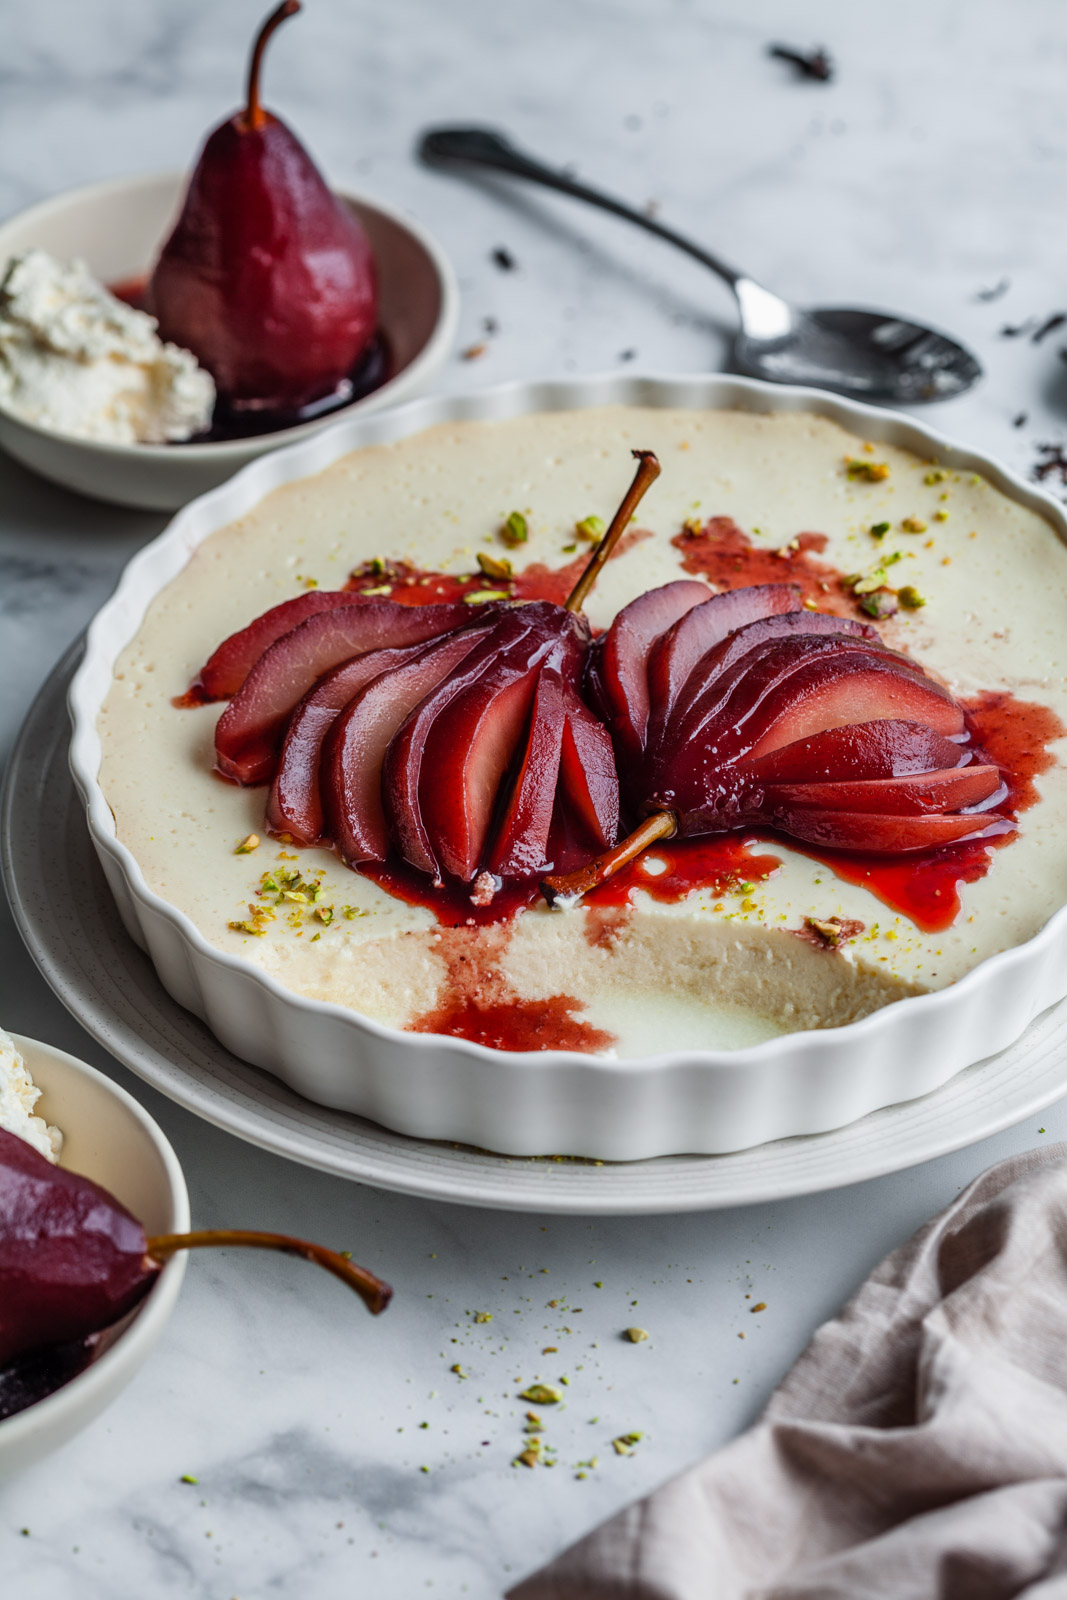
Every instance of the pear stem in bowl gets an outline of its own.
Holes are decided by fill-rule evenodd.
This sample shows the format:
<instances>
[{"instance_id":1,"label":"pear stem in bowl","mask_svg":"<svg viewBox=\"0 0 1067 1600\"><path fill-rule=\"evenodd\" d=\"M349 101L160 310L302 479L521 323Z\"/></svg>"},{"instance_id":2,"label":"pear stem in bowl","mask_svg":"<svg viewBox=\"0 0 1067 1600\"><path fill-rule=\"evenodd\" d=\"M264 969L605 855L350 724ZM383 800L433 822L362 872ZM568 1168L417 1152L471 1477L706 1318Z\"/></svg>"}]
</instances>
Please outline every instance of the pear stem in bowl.
<instances>
[{"instance_id":1,"label":"pear stem in bowl","mask_svg":"<svg viewBox=\"0 0 1067 1600\"><path fill-rule=\"evenodd\" d=\"M259 129L266 122L268 114L263 110L259 95L259 82L263 55L268 41L283 21L301 10L300 0L283 0L267 18L258 33L250 61L247 91L247 102L244 116L248 129Z\"/></svg>"},{"instance_id":2,"label":"pear stem in bowl","mask_svg":"<svg viewBox=\"0 0 1067 1600\"><path fill-rule=\"evenodd\" d=\"M246 1230L228 1230L222 1229L155 1236L147 1238L147 1255L156 1262L161 1264L179 1251L204 1247L246 1247L268 1249L300 1257L322 1267L330 1272L358 1294L373 1314L381 1314L392 1298L391 1287L341 1254L319 1245L281 1234Z\"/></svg>"},{"instance_id":3,"label":"pear stem in bowl","mask_svg":"<svg viewBox=\"0 0 1067 1600\"><path fill-rule=\"evenodd\" d=\"M653 814L619 844L583 866L569 873L546 876L540 883L540 891L550 906L558 901L571 902L606 881L643 850L658 840L672 837L677 832L677 820L671 811L662 811Z\"/></svg>"},{"instance_id":4,"label":"pear stem in bowl","mask_svg":"<svg viewBox=\"0 0 1067 1600\"><path fill-rule=\"evenodd\" d=\"M565 603L565 609L575 613L580 611L602 568L609 558L644 494L660 474L661 468L656 455L650 450L635 450L631 453L638 461L638 466L632 483L615 514L610 526L598 545Z\"/></svg>"}]
</instances>

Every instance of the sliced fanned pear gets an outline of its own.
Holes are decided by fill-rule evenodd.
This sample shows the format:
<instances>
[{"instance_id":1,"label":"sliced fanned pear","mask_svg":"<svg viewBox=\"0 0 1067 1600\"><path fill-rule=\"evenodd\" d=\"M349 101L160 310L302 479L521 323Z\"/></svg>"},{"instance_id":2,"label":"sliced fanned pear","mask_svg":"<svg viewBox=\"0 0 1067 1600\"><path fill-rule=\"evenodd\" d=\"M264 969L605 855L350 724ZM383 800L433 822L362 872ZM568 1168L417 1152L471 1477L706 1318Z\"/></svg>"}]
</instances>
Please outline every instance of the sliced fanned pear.
<instances>
[{"instance_id":1,"label":"sliced fanned pear","mask_svg":"<svg viewBox=\"0 0 1067 1600\"><path fill-rule=\"evenodd\" d=\"M863 812L876 811L902 815L917 815L974 808L1005 792L999 769L993 765L977 765L891 778L829 782L768 784L764 791L763 810L771 818L779 811L785 816L798 808Z\"/></svg>"},{"instance_id":2,"label":"sliced fanned pear","mask_svg":"<svg viewBox=\"0 0 1067 1600\"><path fill-rule=\"evenodd\" d=\"M391 654L405 656L355 693L324 735L320 761L320 787L329 833L341 858L350 866L385 860L389 849L389 830L382 799L382 767L391 739L405 719L484 639L490 630L489 626L452 633L429 645Z\"/></svg>"},{"instance_id":3,"label":"sliced fanned pear","mask_svg":"<svg viewBox=\"0 0 1067 1600\"><path fill-rule=\"evenodd\" d=\"M655 641L648 657L647 676L650 700L662 719L669 716L680 692L700 660L732 634L759 620L782 614L819 615L802 611L801 593L795 585L783 583L747 587L714 595L688 611Z\"/></svg>"},{"instance_id":4,"label":"sliced fanned pear","mask_svg":"<svg viewBox=\"0 0 1067 1600\"><path fill-rule=\"evenodd\" d=\"M461 604L408 607L386 599L365 600L358 606L346 606L318 612L275 641L261 657L218 721L215 738L217 770L242 786L267 782L273 775L289 718L303 697L322 675L353 656L384 648L399 647L422 642L470 622L470 610Z\"/></svg>"},{"instance_id":5,"label":"sliced fanned pear","mask_svg":"<svg viewBox=\"0 0 1067 1600\"><path fill-rule=\"evenodd\" d=\"M639 758L644 749L649 714L648 657L659 635L687 612L708 599L707 585L688 580L679 580L641 595L619 613L599 645L595 668L596 684L620 754L629 760Z\"/></svg>"},{"instance_id":6,"label":"sliced fanned pear","mask_svg":"<svg viewBox=\"0 0 1067 1600\"><path fill-rule=\"evenodd\" d=\"M1014 830L1014 823L1001 816L984 812L934 815L891 815L837 811L821 812L798 807L785 816L779 825L788 833L802 841L823 847L863 853L906 854L975 839L993 839Z\"/></svg>"},{"instance_id":7,"label":"sliced fanned pear","mask_svg":"<svg viewBox=\"0 0 1067 1600\"><path fill-rule=\"evenodd\" d=\"M618 839L620 810L620 787L610 738L607 731L572 690L565 686L564 698L566 713L561 750L560 775L563 794L573 813L585 829L596 848L608 848Z\"/></svg>"},{"instance_id":8,"label":"sliced fanned pear","mask_svg":"<svg viewBox=\"0 0 1067 1600\"><path fill-rule=\"evenodd\" d=\"M441 710L428 733L419 784L420 811L430 839L434 856L444 870L466 883L477 875L490 834L498 794L505 776L517 756L536 693L539 672L550 660L561 664L565 643L549 628L535 627L521 640L500 651L484 671Z\"/></svg>"},{"instance_id":9,"label":"sliced fanned pear","mask_svg":"<svg viewBox=\"0 0 1067 1600\"><path fill-rule=\"evenodd\" d=\"M231 635L218 646L201 670L195 685L207 701L231 698L242 686L253 666L275 641L317 612L366 603L360 594L350 591L332 591L315 589L284 602L268 610L244 628Z\"/></svg>"},{"instance_id":10,"label":"sliced fanned pear","mask_svg":"<svg viewBox=\"0 0 1067 1600\"><path fill-rule=\"evenodd\" d=\"M540 670L521 755L487 861L488 870L504 879L523 878L545 871L559 776L561 748L566 720L563 680L557 668L546 666Z\"/></svg>"},{"instance_id":11,"label":"sliced fanned pear","mask_svg":"<svg viewBox=\"0 0 1067 1600\"><path fill-rule=\"evenodd\" d=\"M669 713L657 699L650 717L648 743L651 760L682 738L694 737L697 729L723 705L736 684L744 680L765 661L793 662L806 652L802 644L797 644L791 654L777 655L776 645L805 636L837 637L861 642L877 650L886 649L875 630L868 625L833 615L796 609L785 614L772 615L744 625L701 656L676 694Z\"/></svg>"},{"instance_id":12,"label":"sliced fanned pear","mask_svg":"<svg viewBox=\"0 0 1067 1600\"><path fill-rule=\"evenodd\" d=\"M409 712L389 744L383 768L383 796L393 838L403 858L438 882L442 870L423 818L421 804L421 782L427 742L436 718L493 663L499 653L525 641L532 631L526 618L531 606L506 614L460 665Z\"/></svg>"},{"instance_id":13,"label":"sliced fanned pear","mask_svg":"<svg viewBox=\"0 0 1067 1600\"><path fill-rule=\"evenodd\" d=\"M971 750L920 723L903 719L880 719L831 728L783 746L766 755L741 763L745 776L767 782L817 782L838 779L880 779L936 771L970 762Z\"/></svg>"}]
</instances>

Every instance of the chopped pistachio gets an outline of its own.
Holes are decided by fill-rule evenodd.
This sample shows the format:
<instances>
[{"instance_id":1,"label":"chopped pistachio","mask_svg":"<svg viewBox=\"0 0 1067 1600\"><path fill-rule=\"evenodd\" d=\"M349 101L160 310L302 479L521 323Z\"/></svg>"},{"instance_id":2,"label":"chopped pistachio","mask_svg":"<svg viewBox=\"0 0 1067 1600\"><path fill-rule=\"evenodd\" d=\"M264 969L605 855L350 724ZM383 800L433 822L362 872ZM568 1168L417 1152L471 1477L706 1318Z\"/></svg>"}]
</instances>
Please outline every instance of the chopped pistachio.
<instances>
[{"instance_id":1,"label":"chopped pistachio","mask_svg":"<svg viewBox=\"0 0 1067 1600\"><path fill-rule=\"evenodd\" d=\"M942 508L934 512L933 519L935 522L942 523L949 519L949 512Z\"/></svg>"},{"instance_id":2,"label":"chopped pistachio","mask_svg":"<svg viewBox=\"0 0 1067 1600\"><path fill-rule=\"evenodd\" d=\"M459 1363L455 1363L450 1367L450 1371L462 1379L466 1379L468 1375L462 1368Z\"/></svg>"},{"instance_id":3,"label":"chopped pistachio","mask_svg":"<svg viewBox=\"0 0 1067 1600\"><path fill-rule=\"evenodd\" d=\"M528 538L528 528L525 516L517 510L511 512L506 519L501 529L501 536L506 544L513 546L525 543Z\"/></svg>"},{"instance_id":4,"label":"chopped pistachio","mask_svg":"<svg viewBox=\"0 0 1067 1600\"><path fill-rule=\"evenodd\" d=\"M324 926L329 926L334 919L334 910L333 906L321 906L316 908L313 914L316 918L322 922Z\"/></svg>"},{"instance_id":5,"label":"chopped pistachio","mask_svg":"<svg viewBox=\"0 0 1067 1600\"><path fill-rule=\"evenodd\" d=\"M251 833L236 846L234 853L238 855L247 854L255 850L260 845L260 838L256 833Z\"/></svg>"},{"instance_id":6,"label":"chopped pistachio","mask_svg":"<svg viewBox=\"0 0 1067 1600\"><path fill-rule=\"evenodd\" d=\"M179 1482L191 1485L197 1485L199 1481L198 1476L187 1473L181 1475Z\"/></svg>"},{"instance_id":7,"label":"chopped pistachio","mask_svg":"<svg viewBox=\"0 0 1067 1600\"><path fill-rule=\"evenodd\" d=\"M539 1441L534 1441L515 1458L514 1464L521 1464L528 1468L534 1468L539 1462L541 1458L540 1449L533 1446Z\"/></svg>"},{"instance_id":8,"label":"chopped pistachio","mask_svg":"<svg viewBox=\"0 0 1067 1600\"><path fill-rule=\"evenodd\" d=\"M599 541L603 536L605 529L605 524L599 516L591 515L576 522L575 529L580 538L593 542Z\"/></svg>"},{"instance_id":9,"label":"chopped pistachio","mask_svg":"<svg viewBox=\"0 0 1067 1600\"><path fill-rule=\"evenodd\" d=\"M933 485L945 480L945 472L939 469L934 469L926 474L923 482L927 485Z\"/></svg>"},{"instance_id":10,"label":"chopped pistachio","mask_svg":"<svg viewBox=\"0 0 1067 1600\"><path fill-rule=\"evenodd\" d=\"M477 557L478 565L484 575L499 580L511 579L513 573L513 569L510 561L506 558L500 558L484 552L478 552Z\"/></svg>"},{"instance_id":11,"label":"chopped pistachio","mask_svg":"<svg viewBox=\"0 0 1067 1600\"><path fill-rule=\"evenodd\" d=\"M870 535L876 539L882 539L889 532L891 525L888 521L880 521L870 526L869 531Z\"/></svg>"},{"instance_id":12,"label":"chopped pistachio","mask_svg":"<svg viewBox=\"0 0 1067 1600\"><path fill-rule=\"evenodd\" d=\"M760 1301L752 1306L749 1310L753 1313L758 1313L767 1309L767 1305L766 1302Z\"/></svg>"},{"instance_id":13,"label":"chopped pistachio","mask_svg":"<svg viewBox=\"0 0 1067 1600\"><path fill-rule=\"evenodd\" d=\"M562 1396L559 1390L541 1383L534 1383L520 1393L520 1398L535 1404L549 1405L556 1404L561 1400Z\"/></svg>"},{"instance_id":14,"label":"chopped pistachio","mask_svg":"<svg viewBox=\"0 0 1067 1600\"><path fill-rule=\"evenodd\" d=\"M903 519L901 523L901 527L902 531L912 534L920 534L927 531L927 524L919 518L914 516L910 516Z\"/></svg>"},{"instance_id":15,"label":"chopped pistachio","mask_svg":"<svg viewBox=\"0 0 1067 1600\"><path fill-rule=\"evenodd\" d=\"M884 586L888 568L903 559L902 552L896 551L885 555L868 575L855 577L851 582L852 592L858 596L870 593Z\"/></svg>"},{"instance_id":16,"label":"chopped pistachio","mask_svg":"<svg viewBox=\"0 0 1067 1600\"><path fill-rule=\"evenodd\" d=\"M889 478L890 470L888 463L862 460L846 457L846 476L853 481L879 482Z\"/></svg>"},{"instance_id":17,"label":"chopped pistachio","mask_svg":"<svg viewBox=\"0 0 1067 1600\"><path fill-rule=\"evenodd\" d=\"M627 1455L631 1454L634 1446L640 1441L643 1436L641 1432L632 1432L625 1435L620 1436L612 1440L613 1447L618 1455Z\"/></svg>"},{"instance_id":18,"label":"chopped pistachio","mask_svg":"<svg viewBox=\"0 0 1067 1600\"><path fill-rule=\"evenodd\" d=\"M914 586L908 584L897 591L897 597L901 605L910 610L918 609L926 605L926 600Z\"/></svg>"},{"instance_id":19,"label":"chopped pistachio","mask_svg":"<svg viewBox=\"0 0 1067 1600\"><path fill-rule=\"evenodd\" d=\"M639 1343L647 1340L649 1336L645 1329L638 1327L630 1327L625 1330L625 1336L631 1343Z\"/></svg>"},{"instance_id":20,"label":"chopped pistachio","mask_svg":"<svg viewBox=\"0 0 1067 1600\"><path fill-rule=\"evenodd\" d=\"M898 608L896 596L893 590L887 588L883 588L863 596L860 600L861 609L868 615L877 620L885 619L895 614Z\"/></svg>"},{"instance_id":21,"label":"chopped pistachio","mask_svg":"<svg viewBox=\"0 0 1067 1600\"><path fill-rule=\"evenodd\" d=\"M492 1313L483 1311L474 1312L474 1322L480 1324L488 1323L492 1321Z\"/></svg>"},{"instance_id":22,"label":"chopped pistachio","mask_svg":"<svg viewBox=\"0 0 1067 1600\"><path fill-rule=\"evenodd\" d=\"M562 553L569 554L574 553L578 548L577 543L573 543L564 544L561 548Z\"/></svg>"},{"instance_id":23,"label":"chopped pistachio","mask_svg":"<svg viewBox=\"0 0 1067 1600\"><path fill-rule=\"evenodd\" d=\"M477 605L499 600L506 600L510 598L508 591L496 589L484 589L465 592L462 598L467 605Z\"/></svg>"},{"instance_id":24,"label":"chopped pistachio","mask_svg":"<svg viewBox=\"0 0 1067 1600\"><path fill-rule=\"evenodd\" d=\"M392 591L392 585L388 584L366 588L360 591L364 595L369 597L382 596L388 596Z\"/></svg>"}]
</instances>

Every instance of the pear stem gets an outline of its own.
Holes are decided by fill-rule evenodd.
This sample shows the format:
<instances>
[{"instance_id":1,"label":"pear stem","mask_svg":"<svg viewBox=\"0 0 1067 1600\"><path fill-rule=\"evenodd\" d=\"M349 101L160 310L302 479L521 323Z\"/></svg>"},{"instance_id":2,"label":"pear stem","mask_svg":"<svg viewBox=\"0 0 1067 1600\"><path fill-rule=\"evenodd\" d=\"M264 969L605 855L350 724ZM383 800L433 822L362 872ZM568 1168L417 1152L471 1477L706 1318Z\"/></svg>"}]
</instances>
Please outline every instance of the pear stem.
<instances>
[{"instance_id":1,"label":"pear stem","mask_svg":"<svg viewBox=\"0 0 1067 1600\"><path fill-rule=\"evenodd\" d=\"M301 10L300 0L283 0L263 23L254 46L249 68L247 92L247 102L244 117L248 129L258 129L266 122L266 116L259 99L259 83L262 59L267 42L283 21Z\"/></svg>"},{"instance_id":2,"label":"pear stem","mask_svg":"<svg viewBox=\"0 0 1067 1600\"><path fill-rule=\"evenodd\" d=\"M318 1245L277 1233L242 1230L203 1230L186 1233L155 1236L147 1239L147 1255L160 1263L180 1251L203 1247L223 1247L238 1246L267 1249L301 1257L329 1271L357 1293L374 1315L380 1314L388 1305L392 1296L391 1287L341 1254Z\"/></svg>"},{"instance_id":3,"label":"pear stem","mask_svg":"<svg viewBox=\"0 0 1067 1600\"><path fill-rule=\"evenodd\" d=\"M670 811L661 811L653 814L617 846L570 873L545 876L539 885L541 893L549 905L553 905L559 900L574 901L607 880L643 850L658 840L672 837L677 832L677 818Z\"/></svg>"},{"instance_id":4,"label":"pear stem","mask_svg":"<svg viewBox=\"0 0 1067 1600\"><path fill-rule=\"evenodd\" d=\"M660 474L661 468L656 455L650 450L633 450L632 455L639 461L635 476L607 531L596 548L565 603L565 609L575 613L580 611L602 568L609 558L644 494Z\"/></svg>"}]
</instances>

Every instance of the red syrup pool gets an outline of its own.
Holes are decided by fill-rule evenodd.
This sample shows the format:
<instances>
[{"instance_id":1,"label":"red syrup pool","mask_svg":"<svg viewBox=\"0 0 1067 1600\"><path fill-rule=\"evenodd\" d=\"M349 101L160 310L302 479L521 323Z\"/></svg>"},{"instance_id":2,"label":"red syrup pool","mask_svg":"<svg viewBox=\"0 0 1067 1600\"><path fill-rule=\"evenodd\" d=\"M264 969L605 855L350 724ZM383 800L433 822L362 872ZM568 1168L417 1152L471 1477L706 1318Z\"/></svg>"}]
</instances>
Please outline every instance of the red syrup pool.
<instances>
[{"instance_id":1,"label":"red syrup pool","mask_svg":"<svg viewBox=\"0 0 1067 1600\"><path fill-rule=\"evenodd\" d=\"M411 1021L405 1031L451 1035L491 1048L513 1052L559 1050L589 1053L606 1050L617 1042L616 1036L582 1019L583 1001L562 993L534 1000L519 995L499 968L513 930L505 923L490 929L444 928L438 936L438 951L447 967L439 1004Z\"/></svg>"},{"instance_id":2,"label":"red syrup pool","mask_svg":"<svg viewBox=\"0 0 1067 1600\"><path fill-rule=\"evenodd\" d=\"M257 411L229 406L221 395L217 401L210 427L185 441L174 441L172 447L179 449L185 444L224 442L273 433L338 412L379 388L395 375L395 366L385 332L379 328L347 376L333 392L300 408ZM145 310L148 275L139 275L108 285L110 294L137 310Z\"/></svg>"},{"instance_id":3,"label":"red syrup pool","mask_svg":"<svg viewBox=\"0 0 1067 1600\"><path fill-rule=\"evenodd\" d=\"M378 560L364 563L352 573L344 588L353 591L387 597L400 604L455 603L467 594L490 591L508 599L519 601L547 600L563 605L588 562L594 547L589 545L571 561L558 568L535 561L506 579L492 578L481 572L452 575L419 568L405 561ZM630 529L623 534L609 559L615 560L652 535L648 530Z\"/></svg>"},{"instance_id":4,"label":"red syrup pool","mask_svg":"<svg viewBox=\"0 0 1067 1600\"><path fill-rule=\"evenodd\" d=\"M815 558L828 545L827 535L805 531L781 549L758 545L728 517L713 517L699 529L689 525L670 541L680 551L682 568L691 575L702 577L719 590L771 583L791 583L800 587L803 599L811 601L819 610L852 618L863 614L843 574L836 568Z\"/></svg>"}]
</instances>

